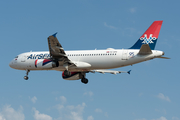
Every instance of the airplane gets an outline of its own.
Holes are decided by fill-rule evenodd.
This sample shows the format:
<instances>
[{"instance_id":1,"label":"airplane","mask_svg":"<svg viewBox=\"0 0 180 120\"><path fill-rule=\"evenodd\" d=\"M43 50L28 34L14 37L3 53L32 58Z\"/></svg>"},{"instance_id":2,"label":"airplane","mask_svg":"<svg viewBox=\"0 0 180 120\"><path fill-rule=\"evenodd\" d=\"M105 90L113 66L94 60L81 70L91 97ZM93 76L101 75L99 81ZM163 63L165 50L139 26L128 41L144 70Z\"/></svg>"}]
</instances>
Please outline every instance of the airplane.
<instances>
[{"instance_id":1,"label":"airplane","mask_svg":"<svg viewBox=\"0 0 180 120\"><path fill-rule=\"evenodd\" d=\"M122 67L131 65L135 64L156 58L170 59L166 57L163 57L164 51L154 50L163 21L154 21L151 25L145 32L137 41L133 46L127 49L116 49L110 48L103 50L84 50L68 51L64 51L63 47L59 42L56 36L56 33L48 37L48 43L49 51L35 52L29 52L23 53L14 58L9 64L10 67L15 69L22 70L26 70L26 75L23 79L28 80L28 72L35 70L51 70L62 71L62 78L66 80L77 80L81 79L81 83L87 84L88 80L86 77L86 73L93 73L97 72L102 73L112 73L110 74L126 73L130 74L131 70L129 71L120 71L110 70L110 69Z\"/></svg>"}]
</instances>

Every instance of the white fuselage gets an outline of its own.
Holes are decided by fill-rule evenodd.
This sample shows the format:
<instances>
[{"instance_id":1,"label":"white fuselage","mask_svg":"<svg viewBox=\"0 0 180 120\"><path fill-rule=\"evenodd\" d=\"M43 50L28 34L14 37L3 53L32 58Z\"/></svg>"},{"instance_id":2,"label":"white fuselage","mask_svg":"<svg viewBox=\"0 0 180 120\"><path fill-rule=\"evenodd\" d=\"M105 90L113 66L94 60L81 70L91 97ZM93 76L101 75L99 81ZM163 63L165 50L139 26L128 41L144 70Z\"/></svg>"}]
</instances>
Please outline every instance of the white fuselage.
<instances>
[{"instance_id":1,"label":"white fuselage","mask_svg":"<svg viewBox=\"0 0 180 120\"><path fill-rule=\"evenodd\" d=\"M138 55L139 49L108 49L106 50L89 50L69 51L65 51L65 52L67 56L76 66L69 67L69 71L85 71L99 69L108 69L121 67L131 65L148 60L155 58L164 54L162 51L152 50L152 54L146 55ZM45 52L46 51L42 52L28 52L20 54L20 55L11 61L9 65L13 68L15 69L24 70L51 70L64 71L65 69L66 68L62 65L60 64L58 67L52 68L43 69L45 68L39 68L35 67L35 62L38 58L39 60L43 59L47 59L50 58L49 51Z\"/></svg>"}]
</instances>

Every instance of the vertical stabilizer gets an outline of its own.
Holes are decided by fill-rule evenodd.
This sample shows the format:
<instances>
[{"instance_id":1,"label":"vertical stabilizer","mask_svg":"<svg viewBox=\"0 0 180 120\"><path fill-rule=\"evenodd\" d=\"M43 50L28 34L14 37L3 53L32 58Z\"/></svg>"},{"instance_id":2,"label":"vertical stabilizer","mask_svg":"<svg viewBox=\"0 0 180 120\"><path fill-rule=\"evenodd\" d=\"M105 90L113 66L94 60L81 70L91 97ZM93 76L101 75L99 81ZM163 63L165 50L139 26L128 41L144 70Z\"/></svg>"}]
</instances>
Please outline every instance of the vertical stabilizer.
<instances>
[{"instance_id":1,"label":"vertical stabilizer","mask_svg":"<svg viewBox=\"0 0 180 120\"><path fill-rule=\"evenodd\" d=\"M138 40L130 49L140 49L143 44L148 44L152 51L153 50L154 50L158 37L161 27L163 21L154 21L151 25L146 31Z\"/></svg>"}]
</instances>

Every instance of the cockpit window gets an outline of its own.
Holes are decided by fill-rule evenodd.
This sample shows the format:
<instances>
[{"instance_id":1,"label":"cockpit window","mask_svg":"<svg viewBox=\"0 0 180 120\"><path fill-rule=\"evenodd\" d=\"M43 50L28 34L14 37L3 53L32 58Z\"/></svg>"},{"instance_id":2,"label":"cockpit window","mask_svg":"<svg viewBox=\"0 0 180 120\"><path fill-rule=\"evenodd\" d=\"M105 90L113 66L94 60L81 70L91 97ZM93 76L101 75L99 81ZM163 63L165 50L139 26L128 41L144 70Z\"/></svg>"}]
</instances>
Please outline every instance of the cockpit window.
<instances>
[{"instance_id":1,"label":"cockpit window","mask_svg":"<svg viewBox=\"0 0 180 120\"><path fill-rule=\"evenodd\" d=\"M17 58L18 58L18 56L14 57Z\"/></svg>"}]
</instances>

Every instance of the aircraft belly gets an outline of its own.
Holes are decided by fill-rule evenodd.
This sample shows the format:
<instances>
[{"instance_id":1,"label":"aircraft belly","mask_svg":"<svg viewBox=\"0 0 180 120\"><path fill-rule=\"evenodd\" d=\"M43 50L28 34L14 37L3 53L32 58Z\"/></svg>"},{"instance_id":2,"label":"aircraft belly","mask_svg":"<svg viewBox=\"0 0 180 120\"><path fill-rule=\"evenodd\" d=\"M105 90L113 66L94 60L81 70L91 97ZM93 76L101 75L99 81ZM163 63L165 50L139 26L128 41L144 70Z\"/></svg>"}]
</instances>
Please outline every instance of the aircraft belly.
<instances>
[{"instance_id":1,"label":"aircraft belly","mask_svg":"<svg viewBox=\"0 0 180 120\"><path fill-rule=\"evenodd\" d=\"M126 66L131 65L145 61L155 58L154 57L153 55L149 55L143 56L138 55L136 56L135 56L131 58L127 59L129 60L123 61L122 64L121 62L122 66Z\"/></svg>"}]
</instances>

